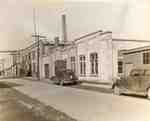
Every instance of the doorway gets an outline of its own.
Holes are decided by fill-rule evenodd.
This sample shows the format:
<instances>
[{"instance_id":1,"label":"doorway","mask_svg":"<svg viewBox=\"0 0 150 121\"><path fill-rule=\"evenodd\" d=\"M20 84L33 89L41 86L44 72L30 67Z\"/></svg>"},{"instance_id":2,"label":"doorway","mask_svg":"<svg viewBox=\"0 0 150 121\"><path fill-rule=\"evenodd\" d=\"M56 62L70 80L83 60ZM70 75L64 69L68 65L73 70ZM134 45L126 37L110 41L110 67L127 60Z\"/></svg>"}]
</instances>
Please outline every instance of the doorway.
<instances>
[{"instance_id":1,"label":"doorway","mask_svg":"<svg viewBox=\"0 0 150 121\"><path fill-rule=\"evenodd\" d=\"M49 78L49 64L44 64L45 77L45 78Z\"/></svg>"}]
</instances>

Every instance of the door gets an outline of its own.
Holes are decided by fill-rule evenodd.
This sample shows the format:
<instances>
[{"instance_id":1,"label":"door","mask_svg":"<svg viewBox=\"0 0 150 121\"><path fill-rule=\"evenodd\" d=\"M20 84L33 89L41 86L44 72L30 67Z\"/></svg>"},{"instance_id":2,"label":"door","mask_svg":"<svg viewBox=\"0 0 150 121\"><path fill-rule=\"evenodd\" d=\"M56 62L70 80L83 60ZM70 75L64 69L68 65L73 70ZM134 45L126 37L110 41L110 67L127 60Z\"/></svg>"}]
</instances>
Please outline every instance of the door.
<instances>
[{"instance_id":1,"label":"door","mask_svg":"<svg viewBox=\"0 0 150 121\"><path fill-rule=\"evenodd\" d=\"M150 84L150 70L148 69L149 70L145 69L145 72L141 79L140 84L140 91L146 91Z\"/></svg>"},{"instance_id":2,"label":"door","mask_svg":"<svg viewBox=\"0 0 150 121\"><path fill-rule=\"evenodd\" d=\"M131 89L133 91L138 91L136 92L140 91L141 85L141 81L144 76L144 70L140 69L133 69L130 74L130 75L128 79L128 83L130 88L128 89Z\"/></svg>"},{"instance_id":3,"label":"door","mask_svg":"<svg viewBox=\"0 0 150 121\"><path fill-rule=\"evenodd\" d=\"M49 78L49 64L45 64L44 66L45 74L45 78Z\"/></svg>"}]
</instances>

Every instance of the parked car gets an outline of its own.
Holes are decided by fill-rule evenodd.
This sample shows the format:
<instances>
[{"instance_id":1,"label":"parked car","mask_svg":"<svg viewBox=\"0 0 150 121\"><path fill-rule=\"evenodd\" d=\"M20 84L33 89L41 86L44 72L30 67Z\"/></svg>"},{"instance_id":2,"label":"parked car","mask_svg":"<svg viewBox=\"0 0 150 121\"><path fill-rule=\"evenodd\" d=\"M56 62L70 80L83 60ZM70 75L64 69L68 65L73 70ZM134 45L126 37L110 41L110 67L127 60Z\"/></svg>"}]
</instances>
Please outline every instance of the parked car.
<instances>
[{"instance_id":1,"label":"parked car","mask_svg":"<svg viewBox=\"0 0 150 121\"><path fill-rule=\"evenodd\" d=\"M114 92L114 94L120 95L121 94L133 94L147 96L149 100L150 98L150 66L142 65L144 66L139 66L132 69L130 72L129 77L128 75L126 79L125 77L117 80L116 81L113 86Z\"/></svg>"},{"instance_id":2,"label":"parked car","mask_svg":"<svg viewBox=\"0 0 150 121\"><path fill-rule=\"evenodd\" d=\"M61 85L68 84L73 84L77 83L77 81L78 79L73 71L69 69L65 69L65 70L58 71L55 76L51 77L51 79L53 82L53 83Z\"/></svg>"}]
</instances>

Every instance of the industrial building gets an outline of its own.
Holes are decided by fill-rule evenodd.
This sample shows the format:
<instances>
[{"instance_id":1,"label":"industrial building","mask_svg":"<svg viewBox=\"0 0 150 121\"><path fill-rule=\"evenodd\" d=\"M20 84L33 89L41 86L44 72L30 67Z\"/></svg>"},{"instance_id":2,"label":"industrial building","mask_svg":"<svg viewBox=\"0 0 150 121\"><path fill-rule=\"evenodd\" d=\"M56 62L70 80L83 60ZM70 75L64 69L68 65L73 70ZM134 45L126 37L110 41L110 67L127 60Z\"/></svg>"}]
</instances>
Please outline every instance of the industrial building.
<instances>
[{"instance_id":1,"label":"industrial building","mask_svg":"<svg viewBox=\"0 0 150 121\"><path fill-rule=\"evenodd\" d=\"M42 66L41 73L41 78L49 78L55 75L55 61L59 60L63 60L66 61L66 68L69 69L73 70L78 77L81 81L103 82L111 82L111 81L113 77L112 69L113 71L112 60L112 33L110 32L97 31L86 35L82 37L78 38L71 42L66 42L65 46L61 46L61 42L60 41L60 45L52 47L53 46L45 46L45 47L50 49L45 49L49 52L45 52L46 55L42 57L41 64L41 68Z\"/></svg>"}]
</instances>

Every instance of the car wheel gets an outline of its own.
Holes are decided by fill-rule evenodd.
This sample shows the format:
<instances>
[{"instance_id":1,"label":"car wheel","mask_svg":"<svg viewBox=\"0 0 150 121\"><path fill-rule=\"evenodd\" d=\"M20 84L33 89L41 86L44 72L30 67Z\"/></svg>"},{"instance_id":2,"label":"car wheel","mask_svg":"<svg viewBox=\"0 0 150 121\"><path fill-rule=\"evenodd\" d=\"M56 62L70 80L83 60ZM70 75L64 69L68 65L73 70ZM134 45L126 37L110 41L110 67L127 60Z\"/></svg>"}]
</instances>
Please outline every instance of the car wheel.
<instances>
[{"instance_id":1,"label":"car wheel","mask_svg":"<svg viewBox=\"0 0 150 121\"><path fill-rule=\"evenodd\" d=\"M150 101L150 88L148 88L147 93L147 97Z\"/></svg>"},{"instance_id":2,"label":"car wheel","mask_svg":"<svg viewBox=\"0 0 150 121\"><path fill-rule=\"evenodd\" d=\"M114 88L114 94L116 95L120 95L120 90L116 85Z\"/></svg>"}]
</instances>

